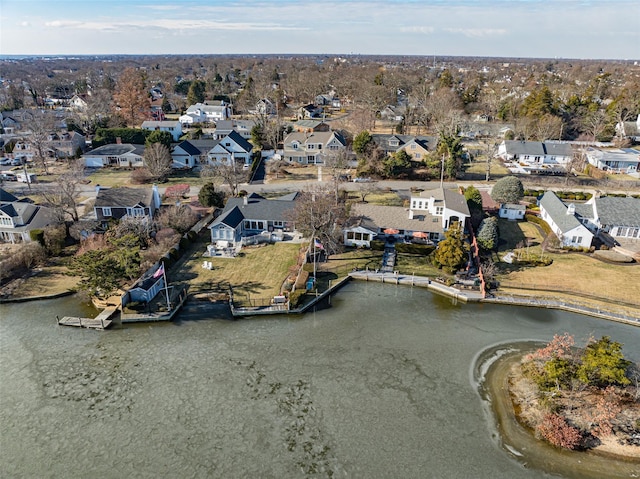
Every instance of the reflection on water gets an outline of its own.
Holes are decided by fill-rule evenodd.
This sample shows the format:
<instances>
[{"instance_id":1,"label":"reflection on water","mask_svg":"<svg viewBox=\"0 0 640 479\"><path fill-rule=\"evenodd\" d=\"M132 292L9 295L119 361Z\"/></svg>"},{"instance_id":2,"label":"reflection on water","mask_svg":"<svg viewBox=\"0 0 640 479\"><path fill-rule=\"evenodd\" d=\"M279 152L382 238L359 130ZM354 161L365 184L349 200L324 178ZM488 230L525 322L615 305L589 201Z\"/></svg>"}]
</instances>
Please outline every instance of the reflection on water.
<instances>
[{"instance_id":1,"label":"reflection on water","mask_svg":"<svg viewBox=\"0 0 640 479\"><path fill-rule=\"evenodd\" d=\"M382 477L447 477L536 478L549 476L507 453L492 436L492 426L470 372L480 351L498 342L547 339L568 330L578 338L606 334L625 344L625 350L640 354L640 329L572 314L504 307L457 304L419 289L374 283L348 284L332 301L332 306L300 317L274 317L232 321L222 307L205 311L196 303L189 305L176 323L132 325L106 332L57 327L54 317L81 313L72 299L0 306L0 402L0 477Z\"/></svg>"}]
</instances>

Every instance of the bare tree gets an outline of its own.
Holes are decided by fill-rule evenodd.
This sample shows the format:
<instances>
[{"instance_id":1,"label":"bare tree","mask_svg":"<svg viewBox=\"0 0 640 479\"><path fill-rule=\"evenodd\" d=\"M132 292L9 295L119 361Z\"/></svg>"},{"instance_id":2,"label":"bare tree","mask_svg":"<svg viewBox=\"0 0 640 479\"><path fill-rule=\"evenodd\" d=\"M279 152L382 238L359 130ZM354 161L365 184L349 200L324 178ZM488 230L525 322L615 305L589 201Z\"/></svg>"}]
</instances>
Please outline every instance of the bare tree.
<instances>
[{"instance_id":1,"label":"bare tree","mask_svg":"<svg viewBox=\"0 0 640 479\"><path fill-rule=\"evenodd\" d=\"M145 148L144 155L144 163L151 177L155 181L162 181L171 173L172 167L172 159L168 148L164 145L160 143L152 143Z\"/></svg>"},{"instance_id":2,"label":"bare tree","mask_svg":"<svg viewBox=\"0 0 640 479\"><path fill-rule=\"evenodd\" d=\"M28 135L25 136L24 141L29 144L34 154L34 161L43 168L45 175L49 175L47 163L48 154L49 150L47 144L50 140L51 136L55 131L55 119L52 115L47 115L42 112L38 113L30 113L30 118L23 123L24 128L28 131Z\"/></svg>"},{"instance_id":3,"label":"bare tree","mask_svg":"<svg viewBox=\"0 0 640 479\"><path fill-rule=\"evenodd\" d=\"M345 171L348 167L349 158L349 154L347 150L344 149L330 152L324 157L325 166L329 171L332 176L332 183L334 191L336 204L339 200L339 186Z\"/></svg>"},{"instance_id":4,"label":"bare tree","mask_svg":"<svg viewBox=\"0 0 640 479\"><path fill-rule=\"evenodd\" d=\"M218 178L225 184L229 186L232 195L237 196L239 185L248 181L249 171L244 169L238 162L235 161L229 165L228 164L216 163L212 165L207 165L202 168L201 173L201 177L212 178Z\"/></svg>"},{"instance_id":5,"label":"bare tree","mask_svg":"<svg viewBox=\"0 0 640 479\"><path fill-rule=\"evenodd\" d=\"M608 125L609 120L605 112L601 110L597 110L584 118L583 123L583 128L586 134L590 136L594 140L592 141L597 141L597 138L604 132Z\"/></svg>"},{"instance_id":6,"label":"bare tree","mask_svg":"<svg viewBox=\"0 0 640 479\"><path fill-rule=\"evenodd\" d=\"M339 250L342 238L341 227L346 218L346 210L344 204L336 202L332 191L316 186L300 193L300 199L296 201L296 207L291 213L290 220L294 222L296 229L309 238L318 238L328 253Z\"/></svg>"},{"instance_id":7,"label":"bare tree","mask_svg":"<svg viewBox=\"0 0 640 479\"><path fill-rule=\"evenodd\" d=\"M366 197L372 194L380 192L380 189L377 182L366 182L358 184L360 185L357 191L359 196L360 196L361 202L366 202Z\"/></svg>"},{"instance_id":8,"label":"bare tree","mask_svg":"<svg viewBox=\"0 0 640 479\"><path fill-rule=\"evenodd\" d=\"M78 199L80 192L80 185L84 177L84 167L81 161L76 161L70 169L60 175L53 185L53 187L45 186L39 188L39 192L47 203L57 211L61 220L64 221L69 218L74 222L79 221L78 204Z\"/></svg>"}]
</instances>

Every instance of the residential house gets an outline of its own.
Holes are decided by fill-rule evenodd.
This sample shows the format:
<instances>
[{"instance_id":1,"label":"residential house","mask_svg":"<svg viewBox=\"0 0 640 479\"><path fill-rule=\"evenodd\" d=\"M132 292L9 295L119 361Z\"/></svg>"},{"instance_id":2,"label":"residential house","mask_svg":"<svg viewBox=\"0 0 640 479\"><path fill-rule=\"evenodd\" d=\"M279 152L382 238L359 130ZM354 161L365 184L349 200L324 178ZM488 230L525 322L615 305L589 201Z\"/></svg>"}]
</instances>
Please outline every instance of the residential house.
<instances>
[{"instance_id":1,"label":"residential house","mask_svg":"<svg viewBox=\"0 0 640 479\"><path fill-rule=\"evenodd\" d=\"M404 114L407 109L401 106L388 105L380 111L380 117L385 120L396 122L400 122L404 120Z\"/></svg>"},{"instance_id":2,"label":"residential house","mask_svg":"<svg viewBox=\"0 0 640 479\"><path fill-rule=\"evenodd\" d=\"M505 161L518 163L524 173L531 174L551 174L564 172L566 166L573 160L573 151L570 145L566 143L549 141L544 142L509 140L505 140L499 145L497 155Z\"/></svg>"},{"instance_id":3,"label":"residential house","mask_svg":"<svg viewBox=\"0 0 640 479\"><path fill-rule=\"evenodd\" d=\"M171 151L172 163L172 168L193 168L198 164L202 154L201 150L192 144L190 140L185 140L174 146Z\"/></svg>"},{"instance_id":4,"label":"residential house","mask_svg":"<svg viewBox=\"0 0 640 479\"><path fill-rule=\"evenodd\" d=\"M591 208L582 218L584 224L597 232L599 236L605 233L616 241L623 240L628 240L640 243L640 199L631 197L619 197L607 196L605 197L593 197L584 205Z\"/></svg>"},{"instance_id":5,"label":"residential house","mask_svg":"<svg viewBox=\"0 0 640 479\"><path fill-rule=\"evenodd\" d=\"M304 164L324 164L326 156L336 153L346 148L346 141L338 132L330 131L323 131L310 133L294 132L290 133L284 140L283 156L286 161Z\"/></svg>"},{"instance_id":6,"label":"residential house","mask_svg":"<svg viewBox=\"0 0 640 479\"><path fill-rule=\"evenodd\" d=\"M640 113L635 121L620 121L617 123L615 128L618 135L623 138L627 138L636 143L640 143Z\"/></svg>"},{"instance_id":7,"label":"residential house","mask_svg":"<svg viewBox=\"0 0 640 479\"><path fill-rule=\"evenodd\" d=\"M429 152L434 151L437 145L437 139L434 137L391 134L373 134L372 138L375 144L384 151L387 155L404 150L413 160L419 162L425 159Z\"/></svg>"},{"instance_id":8,"label":"residential house","mask_svg":"<svg viewBox=\"0 0 640 479\"><path fill-rule=\"evenodd\" d=\"M241 135L244 139L249 140L251 137L251 131L256 124L254 120L246 119L248 120L225 120L216 122L216 127L213 133L213 138L219 140L223 138L233 131L235 131Z\"/></svg>"},{"instance_id":9,"label":"residential house","mask_svg":"<svg viewBox=\"0 0 640 479\"><path fill-rule=\"evenodd\" d=\"M165 131L170 133L172 137L172 142L178 142L183 133L182 130L182 124L178 121L153 121L149 120L143 122L141 126L142 129L152 131Z\"/></svg>"},{"instance_id":10,"label":"residential house","mask_svg":"<svg viewBox=\"0 0 640 479\"><path fill-rule=\"evenodd\" d=\"M145 272L141 278L130 288L126 292L121 298L121 303L123 307L132 302L144 303L148 303L153 300L154 297L165 288L165 276L160 268L164 267L161 261Z\"/></svg>"},{"instance_id":11,"label":"residential house","mask_svg":"<svg viewBox=\"0 0 640 479\"><path fill-rule=\"evenodd\" d=\"M308 104L300 107L296 111L296 117L298 120L319 118L323 114L323 109L320 107L312 104Z\"/></svg>"},{"instance_id":12,"label":"residential house","mask_svg":"<svg viewBox=\"0 0 640 479\"><path fill-rule=\"evenodd\" d=\"M549 226L553 232L558 238L563 246L568 247L580 247L589 248L592 243L594 235L584 224L580 222L576 216L576 205L572 204L567 205L560 200L555 193L551 191L547 191L540 200L539 204L541 217Z\"/></svg>"},{"instance_id":13,"label":"residential house","mask_svg":"<svg viewBox=\"0 0 640 479\"><path fill-rule=\"evenodd\" d=\"M82 157L86 167L93 168L98 168L107 166L122 167L140 167L144 165L144 145L128 144L107 144L86 153Z\"/></svg>"},{"instance_id":14,"label":"residential house","mask_svg":"<svg viewBox=\"0 0 640 479\"><path fill-rule=\"evenodd\" d=\"M293 231L295 226L292 221L292 214L298 198L298 192L271 199L267 199L255 193L241 198L229 198L221 215L217 217L209 227L211 232L211 242L226 247L237 247L241 245L243 238L259 234L264 231L273 232L278 230L283 231Z\"/></svg>"},{"instance_id":15,"label":"residential house","mask_svg":"<svg viewBox=\"0 0 640 479\"><path fill-rule=\"evenodd\" d=\"M277 112L276 106L272 101L267 98L263 98L258 100L253 109L251 113L263 116L275 115Z\"/></svg>"},{"instance_id":16,"label":"residential house","mask_svg":"<svg viewBox=\"0 0 640 479\"><path fill-rule=\"evenodd\" d=\"M217 164L230 165L240 162L247 166L251 166L253 145L246 140L237 132L234 130L218 141L207 153L207 161L211 164Z\"/></svg>"},{"instance_id":17,"label":"residential house","mask_svg":"<svg viewBox=\"0 0 640 479\"><path fill-rule=\"evenodd\" d=\"M500 205L498 214L500 218L503 218L511 220L519 220L524 219L526 211L526 206L521 204L516 204L504 203Z\"/></svg>"},{"instance_id":18,"label":"residential house","mask_svg":"<svg viewBox=\"0 0 640 479\"><path fill-rule=\"evenodd\" d=\"M79 111L85 111L89 105L84 97L77 94L74 94L70 100L69 101L69 107L74 110Z\"/></svg>"},{"instance_id":19,"label":"residential house","mask_svg":"<svg viewBox=\"0 0 640 479\"><path fill-rule=\"evenodd\" d=\"M357 203L352 206L351 217L343 231L344 244L354 246L370 246L370 241L379 235L393 236L399 239L437 242L444 238L444 233L454 225L461 225L465 227L467 218L471 217L464 196L454 189L444 188L438 188L433 190L424 191L417 195L411 197L409 208L390 206L381 206L364 203Z\"/></svg>"},{"instance_id":20,"label":"residential house","mask_svg":"<svg viewBox=\"0 0 640 479\"><path fill-rule=\"evenodd\" d=\"M94 212L97 220L105 227L107 226L109 221L116 220L126 217L143 218L150 221L158 210L161 204L160 196L157 188L155 185L151 188L134 188L124 187L106 188L98 187L96 198L94 205Z\"/></svg>"},{"instance_id":21,"label":"residential house","mask_svg":"<svg viewBox=\"0 0 640 479\"><path fill-rule=\"evenodd\" d=\"M39 206L26 201L21 201L16 197L5 190L0 188L0 242L5 242L14 243L31 241L30 232L36 229L41 229L51 224L56 222L56 216L53 210L43 206Z\"/></svg>"},{"instance_id":22,"label":"residential house","mask_svg":"<svg viewBox=\"0 0 640 479\"><path fill-rule=\"evenodd\" d=\"M292 124L293 130L297 132L309 133L316 132L323 132L330 131L330 126L326 123L320 120L298 120Z\"/></svg>"},{"instance_id":23,"label":"residential house","mask_svg":"<svg viewBox=\"0 0 640 479\"><path fill-rule=\"evenodd\" d=\"M227 119L231 117L232 113L231 105L229 103L222 101L213 102L197 103L194 105L189 106L185 114L179 117L179 122L183 125L188 125L196 123L214 122Z\"/></svg>"},{"instance_id":24,"label":"residential house","mask_svg":"<svg viewBox=\"0 0 640 479\"><path fill-rule=\"evenodd\" d=\"M57 158L74 158L78 152L83 152L86 148L86 140L85 136L75 131L66 131L49 135L46 145L49 150L53 151L53 155Z\"/></svg>"},{"instance_id":25,"label":"residential house","mask_svg":"<svg viewBox=\"0 0 640 479\"><path fill-rule=\"evenodd\" d=\"M597 168L612 173L622 173L637 176L640 172L639 163L640 165L640 151L631 148L615 149L600 149L589 147L585 152L588 163Z\"/></svg>"}]
</instances>

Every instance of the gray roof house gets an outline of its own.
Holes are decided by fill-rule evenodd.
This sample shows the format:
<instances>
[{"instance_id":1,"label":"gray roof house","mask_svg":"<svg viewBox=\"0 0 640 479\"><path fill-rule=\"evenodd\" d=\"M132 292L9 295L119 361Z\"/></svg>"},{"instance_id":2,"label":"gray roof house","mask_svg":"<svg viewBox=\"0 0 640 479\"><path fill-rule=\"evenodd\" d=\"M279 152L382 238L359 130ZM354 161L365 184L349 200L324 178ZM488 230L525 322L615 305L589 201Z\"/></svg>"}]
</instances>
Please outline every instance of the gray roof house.
<instances>
[{"instance_id":1,"label":"gray roof house","mask_svg":"<svg viewBox=\"0 0 640 479\"><path fill-rule=\"evenodd\" d=\"M93 168L98 168L106 166L123 167L142 167L144 164L144 154L145 146L133 144L107 144L86 153L82 156L86 167Z\"/></svg>"},{"instance_id":2,"label":"gray roof house","mask_svg":"<svg viewBox=\"0 0 640 479\"><path fill-rule=\"evenodd\" d=\"M470 215L465 197L454 189L444 188L429 189L411 197L409 208L400 207L371 205L366 203L358 203L353 205L350 219L344 230L344 244L355 246L369 246L369 242L375 235L382 234L399 238L418 238L438 241L444 238L444 233L455 224L466 225L466 220Z\"/></svg>"},{"instance_id":3,"label":"gray roof house","mask_svg":"<svg viewBox=\"0 0 640 479\"><path fill-rule=\"evenodd\" d=\"M130 217L141 218L148 220L152 219L155 213L160 206L161 202L157 187L155 185L151 188L131 188L127 187L105 188L99 188L96 197L94 205L94 212L97 220L105 227L110 220L118 220L126 216Z\"/></svg>"},{"instance_id":4,"label":"gray roof house","mask_svg":"<svg viewBox=\"0 0 640 479\"><path fill-rule=\"evenodd\" d=\"M324 164L326 156L346 148L346 141L338 132L332 131L319 131L315 132L291 132L284 140L283 156L286 161L304 164Z\"/></svg>"},{"instance_id":5,"label":"gray roof house","mask_svg":"<svg viewBox=\"0 0 640 479\"><path fill-rule=\"evenodd\" d=\"M593 212L587 224L598 228L598 232L605 232L615 239L619 240L624 239L640 242L640 199L631 197L593 197L588 203L593 207Z\"/></svg>"},{"instance_id":6,"label":"gray roof house","mask_svg":"<svg viewBox=\"0 0 640 479\"><path fill-rule=\"evenodd\" d=\"M13 195L0 188L0 241L13 243L20 242L31 242L30 231L36 229L40 229L56 221L56 216L53 210L44 206L40 206L24 201L20 201Z\"/></svg>"},{"instance_id":7,"label":"gray roof house","mask_svg":"<svg viewBox=\"0 0 640 479\"><path fill-rule=\"evenodd\" d=\"M437 138L426 136L403 135L397 134L373 134L372 138L376 145L383 150L385 154L395 153L402 150L411 156L414 161L422 161L430 151L434 151L437 145Z\"/></svg>"},{"instance_id":8,"label":"gray roof house","mask_svg":"<svg viewBox=\"0 0 640 479\"><path fill-rule=\"evenodd\" d=\"M551 229L561 242L563 246L570 247L585 247L587 248L591 246L594 235L576 216L576 207L572 204L567 205L560 200L555 193L551 191L547 191L543 196L539 203L541 216L543 220L547 222Z\"/></svg>"},{"instance_id":9,"label":"gray roof house","mask_svg":"<svg viewBox=\"0 0 640 479\"><path fill-rule=\"evenodd\" d=\"M267 199L255 193L241 198L229 198L222 213L209 227L211 231L211 240L213 244L224 242L233 247L241 245L242 239L246 237L256 235L266 231L272 232L277 230L286 231L291 231L295 228L290 218L298 197L298 192L271 199Z\"/></svg>"},{"instance_id":10,"label":"gray roof house","mask_svg":"<svg viewBox=\"0 0 640 479\"><path fill-rule=\"evenodd\" d=\"M565 166L569 164L573 157L573 150L569 144L555 141L538 142L534 141L505 140L499 145L497 155L505 161L514 162L520 166L521 172L529 174L548 174L561 173L565 171Z\"/></svg>"}]
</instances>

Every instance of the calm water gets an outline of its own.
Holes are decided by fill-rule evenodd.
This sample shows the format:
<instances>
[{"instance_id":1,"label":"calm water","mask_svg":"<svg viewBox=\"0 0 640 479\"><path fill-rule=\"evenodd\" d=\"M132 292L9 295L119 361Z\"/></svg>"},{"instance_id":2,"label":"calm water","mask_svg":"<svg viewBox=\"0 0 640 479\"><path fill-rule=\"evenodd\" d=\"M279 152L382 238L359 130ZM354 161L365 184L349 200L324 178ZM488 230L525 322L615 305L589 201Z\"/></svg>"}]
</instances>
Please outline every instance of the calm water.
<instances>
[{"instance_id":1,"label":"calm water","mask_svg":"<svg viewBox=\"0 0 640 479\"><path fill-rule=\"evenodd\" d=\"M548 339L567 330L578 338L607 335L625 344L627 357L640 361L640 328L554 311L480 305L452 305L450 300L419 289L372 283L351 283L334 296L332 307L297 318L276 318L230 321L222 310L210 312L206 320L195 306L189 306L176 323L136 325L105 332L56 327L55 315L84 313L73 299L0 306L0 402L0 477L105 478L240 478L337 477L368 478L522 478L561 477L546 475L544 454L533 463L502 448L487 404L478 392L478 360L499 343Z\"/></svg>"}]
</instances>

